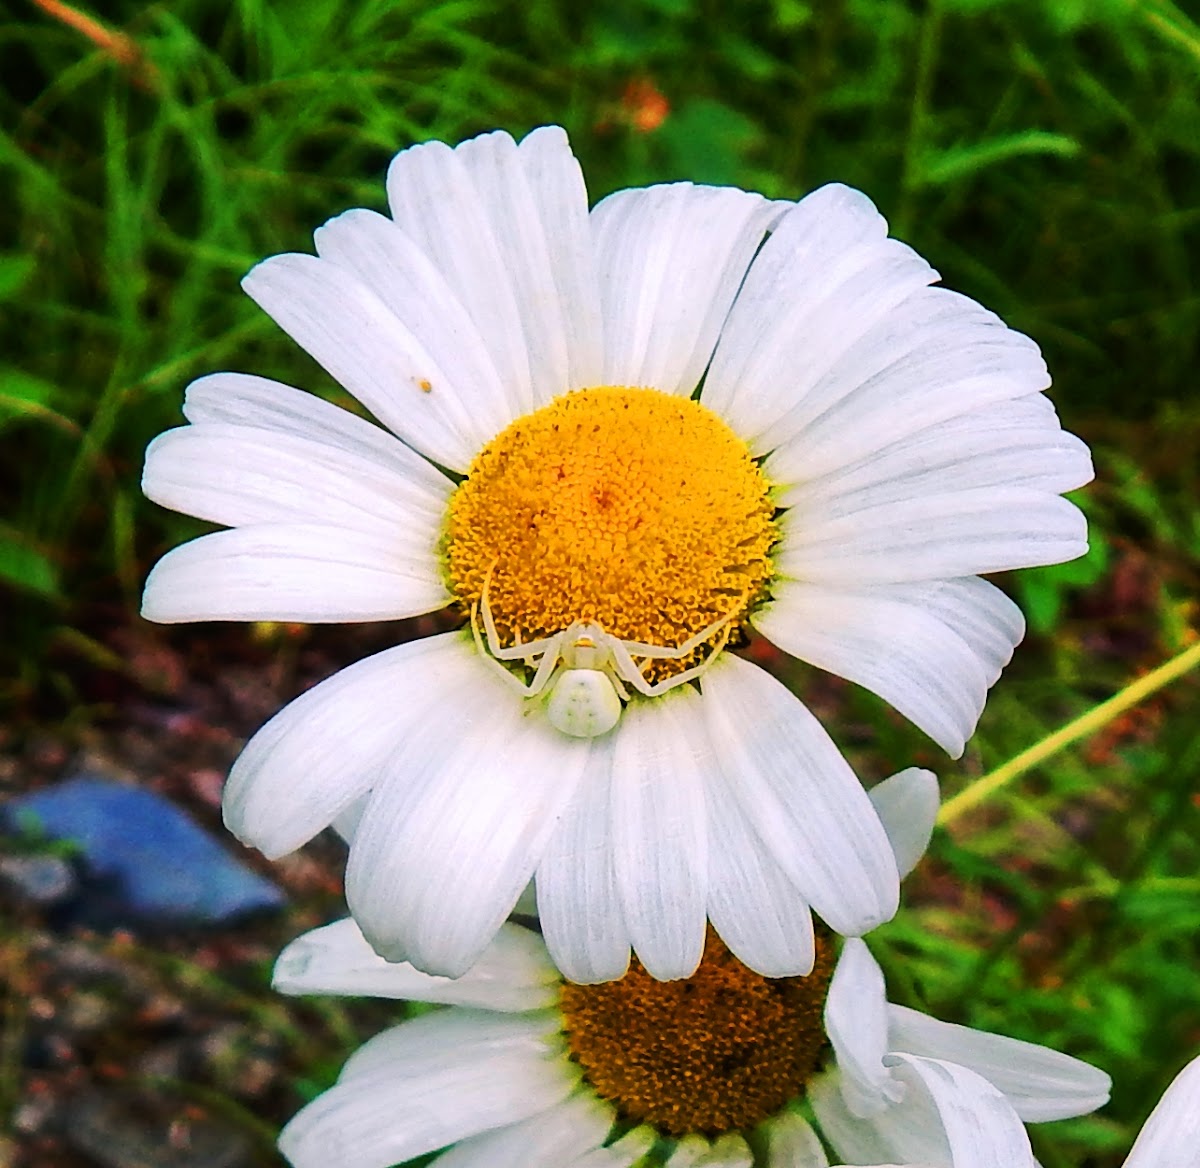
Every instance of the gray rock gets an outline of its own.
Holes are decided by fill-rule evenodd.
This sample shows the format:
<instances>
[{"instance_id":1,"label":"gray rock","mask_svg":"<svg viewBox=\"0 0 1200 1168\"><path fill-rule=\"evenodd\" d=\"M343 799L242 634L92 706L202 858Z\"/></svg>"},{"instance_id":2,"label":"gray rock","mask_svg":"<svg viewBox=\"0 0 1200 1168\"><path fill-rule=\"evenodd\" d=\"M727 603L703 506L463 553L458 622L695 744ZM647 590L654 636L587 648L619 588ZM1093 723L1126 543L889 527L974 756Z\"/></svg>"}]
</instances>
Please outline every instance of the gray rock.
<instances>
[{"instance_id":1,"label":"gray rock","mask_svg":"<svg viewBox=\"0 0 1200 1168\"><path fill-rule=\"evenodd\" d=\"M210 835L170 801L149 790L87 774L10 801L0 809L0 819L9 829L72 844L78 865L86 873L72 917L93 926L124 925L195 926L224 924L252 913L281 909L287 901L282 890L229 855Z\"/></svg>"}]
</instances>

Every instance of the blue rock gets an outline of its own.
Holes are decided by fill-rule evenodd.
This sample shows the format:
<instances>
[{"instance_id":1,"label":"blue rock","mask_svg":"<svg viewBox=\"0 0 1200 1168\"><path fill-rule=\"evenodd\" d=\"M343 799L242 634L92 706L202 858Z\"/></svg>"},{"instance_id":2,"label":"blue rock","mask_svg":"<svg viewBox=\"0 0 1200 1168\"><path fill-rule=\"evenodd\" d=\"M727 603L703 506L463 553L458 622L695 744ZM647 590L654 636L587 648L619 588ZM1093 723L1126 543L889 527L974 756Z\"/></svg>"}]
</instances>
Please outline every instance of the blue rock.
<instances>
[{"instance_id":1,"label":"blue rock","mask_svg":"<svg viewBox=\"0 0 1200 1168\"><path fill-rule=\"evenodd\" d=\"M172 803L153 792L98 777L82 776L7 802L0 812L9 830L39 835L73 844L75 858L85 872L78 915L89 923L119 924L126 923L193 926L225 923L254 912L279 909L287 902L283 891L227 854L208 834Z\"/></svg>"}]
</instances>

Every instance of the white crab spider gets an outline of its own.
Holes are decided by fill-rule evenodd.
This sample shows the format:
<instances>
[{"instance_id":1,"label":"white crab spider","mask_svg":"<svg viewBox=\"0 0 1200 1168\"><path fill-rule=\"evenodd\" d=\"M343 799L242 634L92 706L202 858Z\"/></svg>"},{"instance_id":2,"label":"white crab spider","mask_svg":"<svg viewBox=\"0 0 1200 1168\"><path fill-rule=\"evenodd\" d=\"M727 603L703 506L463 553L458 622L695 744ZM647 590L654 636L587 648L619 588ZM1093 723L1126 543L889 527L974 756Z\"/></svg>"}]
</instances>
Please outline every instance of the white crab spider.
<instances>
[{"instance_id":1,"label":"white crab spider","mask_svg":"<svg viewBox=\"0 0 1200 1168\"><path fill-rule=\"evenodd\" d=\"M550 637L502 647L488 601L488 584L485 580L481 603L472 607L472 631L480 654L528 699L548 690L546 710L550 723L568 736L587 738L601 735L614 727L629 696L625 682L645 696L656 696L703 673L728 639L731 616L721 618L675 648L617 639L595 622L577 621ZM721 636L706 660L657 683L649 683L633 659L681 659L690 653L724 626ZM501 662L520 660L536 670L528 685L519 680ZM486 635L486 650L481 636L477 616L481 609Z\"/></svg>"}]
</instances>

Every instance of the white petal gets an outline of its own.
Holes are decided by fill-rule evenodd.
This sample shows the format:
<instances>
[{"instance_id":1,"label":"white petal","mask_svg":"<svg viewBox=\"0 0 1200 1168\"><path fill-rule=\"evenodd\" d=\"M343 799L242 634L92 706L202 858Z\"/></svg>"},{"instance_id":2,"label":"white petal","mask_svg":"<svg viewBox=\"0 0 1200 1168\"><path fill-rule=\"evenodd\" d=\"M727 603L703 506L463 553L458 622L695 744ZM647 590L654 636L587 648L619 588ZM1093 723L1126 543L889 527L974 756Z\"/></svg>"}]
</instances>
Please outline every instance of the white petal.
<instances>
[{"instance_id":1,"label":"white petal","mask_svg":"<svg viewBox=\"0 0 1200 1168\"><path fill-rule=\"evenodd\" d=\"M869 688L924 730L955 758L959 756L981 713L988 693L1024 633L1024 621L1015 604L993 585L972 576L964 579L856 587L780 580L773 586L774 600L752 618L756 628L791 655Z\"/></svg>"},{"instance_id":2,"label":"white petal","mask_svg":"<svg viewBox=\"0 0 1200 1168\"><path fill-rule=\"evenodd\" d=\"M702 688L709 732L728 782L756 832L803 896L835 931L851 936L865 932L894 915L899 895L895 857L873 806L833 742L799 700L765 671L728 653L704 674Z\"/></svg>"},{"instance_id":3,"label":"white petal","mask_svg":"<svg viewBox=\"0 0 1200 1168\"><path fill-rule=\"evenodd\" d=\"M142 614L148 620L164 623L217 620L248 621L348 622L398 619L436 610L451 600L436 566L434 549L406 539L403 529L386 533L303 523L244 527L203 536L169 551L150 572L143 595Z\"/></svg>"},{"instance_id":4,"label":"white petal","mask_svg":"<svg viewBox=\"0 0 1200 1168\"><path fill-rule=\"evenodd\" d=\"M378 781L382 767L429 718L431 712L452 703L477 666L456 632L400 645L349 666L294 700L253 736L232 768L223 796L224 823L238 838L274 859L296 849L351 807Z\"/></svg>"},{"instance_id":5,"label":"white petal","mask_svg":"<svg viewBox=\"0 0 1200 1168\"><path fill-rule=\"evenodd\" d=\"M936 1124L942 1128L950 1153L949 1168L1036 1168L1026 1131L1006 1098L982 1077L955 1063L895 1054L896 1071L909 1089L903 1105L892 1108L877 1122L888 1131L888 1140L897 1148L899 1160L919 1163Z\"/></svg>"},{"instance_id":6,"label":"white petal","mask_svg":"<svg viewBox=\"0 0 1200 1168\"><path fill-rule=\"evenodd\" d=\"M845 941L830 984L825 1011L825 1028L834 1049L843 1097L850 1114L861 1117L876 1116L903 1096L903 1090L885 1066L884 1059L888 1051L888 1008L882 971L861 939L850 938Z\"/></svg>"},{"instance_id":7,"label":"white petal","mask_svg":"<svg viewBox=\"0 0 1200 1168\"><path fill-rule=\"evenodd\" d=\"M454 382L451 370L442 368L417 336L353 274L337 264L308 255L290 253L269 258L255 267L243 280L243 289L302 347L386 426L435 462L462 473L480 447L511 419L503 401L486 397L472 399L469 389ZM473 400L478 412L465 411L463 401Z\"/></svg>"},{"instance_id":8,"label":"white petal","mask_svg":"<svg viewBox=\"0 0 1200 1168\"><path fill-rule=\"evenodd\" d=\"M407 960L426 973L458 977L478 959L533 875L565 802L570 798L587 762L588 742L563 736L498 678L469 650L475 668L451 701L434 710L404 739L404 751L388 761L353 841L346 873L347 898L352 912L373 946L388 960Z\"/></svg>"},{"instance_id":9,"label":"white petal","mask_svg":"<svg viewBox=\"0 0 1200 1168\"><path fill-rule=\"evenodd\" d=\"M785 1110L767 1120L760 1129L765 1143L765 1168L828 1168L829 1162L821 1143L806 1119L797 1112Z\"/></svg>"},{"instance_id":10,"label":"white petal","mask_svg":"<svg viewBox=\"0 0 1200 1168\"><path fill-rule=\"evenodd\" d=\"M655 1142L655 1133L646 1124L635 1128L613 1144L607 1147L599 1148L563 1165L563 1168L628 1168L639 1161L648 1153Z\"/></svg>"},{"instance_id":11,"label":"white petal","mask_svg":"<svg viewBox=\"0 0 1200 1168\"><path fill-rule=\"evenodd\" d=\"M712 1141L699 1135L690 1135L681 1139L664 1163L670 1168L752 1168L754 1158L744 1138L738 1133L728 1133Z\"/></svg>"},{"instance_id":12,"label":"white petal","mask_svg":"<svg viewBox=\"0 0 1200 1168\"><path fill-rule=\"evenodd\" d=\"M374 295L406 329L449 380L436 380L431 376L417 389L448 410L446 415L471 434L500 429L525 408L525 401L507 393L480 331L446 279L416 243L395 222L373 211L354 209L332 219L313 235L319 256L346 270Z\"/></svg>"},{"instance_id":13,"label":"white petal","mask_svg":"<svg viewBox=\"0 0 1200 1168\"><path fill-rule=\"evenodd\" d=\"M807 976L812 970L816 954L812 917L807 903L758 837L730 788L736 777L710 771L705 772L709 831L709 919L726 945L743 964L767 977Z\"/></svg>"},{"instance_id":14,"label":"white petal","mask_svg":"<svg viewBox=\"0 0 1200 1168\"><path fill-rule=\"evenodd\" d=\"M892 1149L874 1123L850 1113L841 1088L842 1076L836 1067L814 1077L808 1084L806 1093L822 1137L837 1159L852 1165L880 1165L895 1158ZM944 1150L924 1160L915 1161L923 1168L945 1168L947 1161Z\"/></svg>"},{"instance_id":15,"label":"white petal","mask_svg":"<svg viewBox=\"0 0 1200 1168\"><path fill-rule=\"evenodd\" d=\"M653 700L630 703L617 726L612 785L615 876L632 945L647 971L658 980L682 979L694 973L703 952L706 928L707 878L707 812L704 793L704 773L713 767L712 751L705 737L700 695L689 687L676 689Z\"/></svg>"},{"instance_id":16,"label":"white petal","mask_svg":"<svg viewBox=\"0 0 1200 1168\"><path fill-rule=\"evenodd\" d=\"M586 190L582 171L571 151L564 131L556 126L545 126L534 130L520 142L518 149L543 226L566 333L569 364L568 387L572 388L600 386L603 373L603 346L601 314Z\"/></svg>"},{"instance_id":17,"label":"white petal","mask_svg":"<svg viewBox=\"0 0 1200 1168\"><path fill-rule=\"evenodd\" d=\"M586 1092L582 1092L520 1123L483 1133L459 1143L432 1162L438 1168L558 1168L601 1146L612 1126L614 1115L611 1106Z\"/></svg>"},{"instance_id":18,"label":"white petal","mask_svg":"<svg viewBox=\"0 0 1200 1168\"><path fill-rule=\"evenodd\" d=\"M358 1168L385 1168L486 1130L520 1121L558 1103L570 1093L575 1081L565 1061L548 1056L544 1038L533 1033L526 1019L453 1010L423 1017L389 1031L368 1043L349 1061L338 1084L309 1104L283 1129L279 1141L280 1150L296 1168L327 1168L331 1164L351 1164Z\"/></svg>"},{"instance_id":19,"label":"white petal","mask_svg":"<svg viewBox=\"0 0 1200 1168\"><path fill-rule=\"evenodd\" d=\"M268 379L245 374L224 372L201 377L188 386L182 413L191 423L222 423L260 429L321 443L359 458L368 458L406 480L424 486L432 495L441 498L447 490L447 477L388 431L313 395Z\"/></svg>"},{"instance_id":20,"label":"white petal","mask_svg":"<svg viewBox=\"0 0 1200 1168\"><path fill-rule=\"evenodd\" d=\"M838 465L816 471L806 433L773 451L763 468L771 482L786 485L778 495L780 505L831 518L920 495L939 494L957 490L1008 485L1059 493L1085 485L1094 475L1090 454L1084 442L1062 430L1052 404L1038 392L957 415L897 440L890 434L880 434L886 445ZM852 452L849 442L838 451L844 455Z\"/></svg>"},{"instance_id":21,"label":"white petal","mask_svg":"<svg viewBox=\"0 0 1200 1168\"><path fill-rule=\"evenodd\" d=\"M550 126L534 133L519 148L504 132L485 134L460 145L455 152L464 162L484 205L506 271L512 282L528 350L534 404L542 405L569 388L597 383L574 381L575 375L599 372L600 342L600 310L587 222L587 195L581 171L560 128ZM584 347L572 363L572 345Z\"/></svg>"},{"instance_id":22,"label":"white petal","mask_svg":"<svg viewBox=\"0 0 1200 1168\"><path fill-rule=\"evenodd\" d=\"M869 1120L854 1116L846 1109L835 1072L812 1081L808 1095L823 1135L841 1160L853 1165L902 1165L926 1168L1036 1168L1023 1125L1004 1097L989 1083L962 1066L894 1055L894 1072L905 1088L904 1100Z\"/></svg>"},{"instance_id":23,"label":"white petal","mask_svg":"<svg viewBox=\"0 0 1200 1168\"><path fill-rule=\"evenodd\" d=\"M505 138L509 161L505 186L507 194L521 185L512 140L501 133L466 143L453 150L441 142L428 142L401 152L392 160L387 177L387 192L393 218L433 262L466 309L481 334L502 383L514 417L533 408L535 400L531 379L530 353L523 325L518 280L508 266L520 246L530 246L540 231L526 186L510 218L475 181L482 177L479 153L498 149ZM520 283L527 285L548 277L544 237L533 256L521 263ZM561 332L556 339L560 346L564 343Z\"/></svg>"},{"instance_id":24,"label":"white petal","mask_svg":"<svg viewBox=\"0 0 1200 1168\"><path fill-rule=\"evenodd\" d=\"M1193 1059L1180 1073L1168 1088L1142 1129L1125 1163L1124 1168L1196 1168L1200 1163L1200 1059Z\"/></svg>"},{"instance_id":25,"label":"white petal","mask_svg":"<svg viewBox=\"0 0 1200 1168\"><path fill-rule=\"evenodd\" d=\"M592 214L607 349L604 384L646 387L687 396L693 392L710 360L722 324L755 251L778 209L760 196L731 188L706 187L682 183L618 192L599 202Z\"/></svg>"},{"instance_id":26,"label":"white petal","mask_svg":"<svg viewBox=\"0 0 1200 1168\"><path fill-rule=\"evenodd\" d=\"M840 184L830 184L801 199L780 221L752 265L724 329L704 391L705 403L722 414L755 450L762 454L794 432L821 407L823 383L867 332L909 294L936 279L938 274L905 245L886 238L887 224L864 195Z\"/></svg>"},{"instance_id":27,"label":"white petal","mask_svg":"<svg viewBox=\"0 0 1200 1168\"><path fill-rule=\"evenodd\" d=\"M376 954L351 918L310 931L288 944L275 963L272 985L275 990L289 994L329 994L377 997L475 1007L501 1012L531 1011L551 1006L557 999L558 976L539 937L516 925L504 925L476 964L459 979L430 977L406 963L388 963Z\"/></svg>"},{"instance_id":28,"label":"white petal","mask_svg":"<svg viewBox=\"0 0 1200 1168\"><path fill-rule=\"evenodd\" d=\"M345 843L351 843L360 823L369 798L368 793L363 793L335 816L330 825L333 831L338 834Z\"/></svg>"},{"instance_id":29,"label":"white petal","mask_svg":"<svg viewBox=\"0 0 1200 1168\"><path fill-rule=\"evenodd\" d=\"M901 878L909 874L923 856L930 840L940 805L940 799L937 778L932 772L917 768L908 768L889 777L872 788L868 794L884 826L896 857Z\"/></svg>"},{"instance_id":30,"label":"white petal","mask_svg":"<svg viewBox=\"0 0 1200 1168\"><path fill-rule=\"evenodd\" d=\"M1039 1045L934 1019L920 1012L900 1006L889 1005L889 1050L962 1064L988 1080L1004 1094L1025 1122L1044 1122L1088 1114L1107 1102L1112 1084L1107 1074L1073 1057Z\"/></svg>"},{"instance_id":31,"label":"white petal","mask_svg":"<svg viewBox=\"0 0 1200 1168\"><path fill-rule=\"evenodd\" d=\"M339 1082L367 1079L381 1072L395 1071L409 1064L424 1063L429 1070L441 1064L456 1065L461 1059L460 1050L467 1046L484 1055L494 1051L509 1051L522 1064L560 1064L558 1074L567 1081L576 1081L579 1073L562 1054L556 1012L548 1011L515 1015L475 1009L450 1008L430 1012L379 1033L354 1051L343 1066L339 1076Z\"/></svg>"},{"instance_id":32,"label":"white petal","mask_svg":"<svg viewBox=\"0 0 1200 1168\"><path fill-rule=\"evenodd\" d=\"M199 423L167 431L154 439L147 451L142 486L147 497L169 508L227 526L270 523L311 523L350 527L395 539L402 547L427 550L431 575L439 569L435 551L453 484L443 477L441 491L430 491L423 477L415 481L368 456L349 453L333 445L272 431L222 423Z\"/></svg>"},{"instance_id":33,"label":"white petal","mask_svg":"<svg viewBox=\"0 0 1200 1168\"><path fill-rule=\"evenodd\" d=\"M870 327L863 331L851 324L847 344L837 344L837 357L826 369L818 365L819 379L806 377L789 413L757 440L755 447L765 452L793 441L804 443L803 478L828 473L948 419L1043 390L1051 383L1038 347L1030 339L1006 327L1000 319L968 298L941 288L919 288L882 313L864 320Z\"/></svg>"},{"instance_id":34,"label":"white petal","mask_svg":"<svg viewBox=\"0 0 1200 1168\"><path fill-rule=\"evenodd\" d=\"M538 915L548 950L565 977L582 985L619 979L626 971L630 960L630 939L615 879L612 774L616 735L610 734L592 740L587 768L548 844L536 874Z\"/></svg>"},{"instance_id":35,"label":"white petal","mask_svg":"<svg viewBox=\"0 0 1200 1168\"><path fill-rule=\"evenodd\" d=\"M851 586L880 583L942 579L1064 562L1087 552L1086 521L1077 507L1058 496L1018 487L966 490L882 505L836 519L807 516L795 509L785 512L781 524L781 549L776 558L777 573L794 579Z\"/></svg>"}]
</instances>

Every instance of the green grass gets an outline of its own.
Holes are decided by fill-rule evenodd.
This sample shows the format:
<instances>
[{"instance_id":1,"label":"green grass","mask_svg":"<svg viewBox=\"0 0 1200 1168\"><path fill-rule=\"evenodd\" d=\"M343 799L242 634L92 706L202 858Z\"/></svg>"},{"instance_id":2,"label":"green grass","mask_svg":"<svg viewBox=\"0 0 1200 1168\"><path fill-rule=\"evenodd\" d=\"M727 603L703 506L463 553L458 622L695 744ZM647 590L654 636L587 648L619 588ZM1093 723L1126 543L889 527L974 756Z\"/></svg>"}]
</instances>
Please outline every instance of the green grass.
<instances>
[{"instance_id":1,"label":"green grass","mask_svg":"<svg viewBox=\"0 0 1200 1168\"><path fill-rule=\"evenodd\" d=\"M559 121L569 129L595 198L621 186L677 178L731 183L790 198L835 178L864 189L951 286L977 297L1044 346L1064 422L1096 446L1099 482L1083 494L1097 545L1089 561L1013 579L1035 632L998 688L966 760L950 766L867 696L845 695L846 724L872 727L856 747L866 771L880 774L926 757L956 791L1186 646L1200 620L1200 407L1195 386L1200 317L1200 26L1170 0L778 0L744 7L707 0L452 2L181 0L149 6L114 0L103 13L139 50L125 66L28 4L0 30L0 162L8 211L0 222L0 433L5 441L0 585L13 618L0 646L1 693L26 726L79 703L76 677L88 654L105 654L104 630L132 613L148 563L198 527L144 503L137 488L142 452L150 437L178 421L183 387L192 377L225 367L257 372L328 393L335 387L238 291L238 279L263 255L310 247L312 228L349 205L382 206L382 172L391 153L412 142ZM1045 1166L1116 1165L1161 1089L1200 1045L1194 716L1194 676L1152 698L1141 721L1055 756L937 835L931 859L906 893L911 906L882 936L887 967L903 998L954 1018L1061 1045L1115 1075L1114 1104L1102 1115L1041 1130L1036 1148ZM622 95L631 81L650 80L670 103L669 117L651 134L631 127Z\"/></svg>"}]
</instances>

